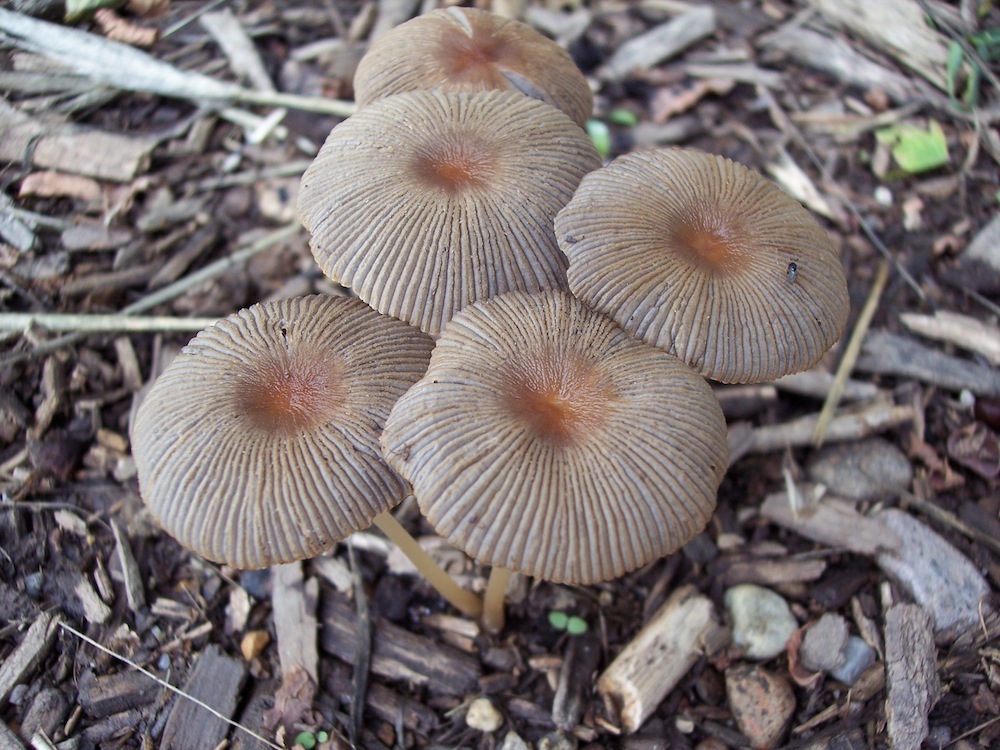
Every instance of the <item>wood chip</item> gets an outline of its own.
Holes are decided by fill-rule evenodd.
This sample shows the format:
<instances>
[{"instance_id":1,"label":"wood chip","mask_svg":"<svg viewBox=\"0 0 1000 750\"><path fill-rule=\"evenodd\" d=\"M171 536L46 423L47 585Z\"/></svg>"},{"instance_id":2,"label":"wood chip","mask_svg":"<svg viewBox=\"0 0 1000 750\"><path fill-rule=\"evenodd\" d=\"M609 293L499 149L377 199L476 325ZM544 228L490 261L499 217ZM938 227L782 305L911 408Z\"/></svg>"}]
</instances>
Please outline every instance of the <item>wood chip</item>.
<instances>
[{"instance_id":1,"label":"wood chip","mask_svg":"<svg viewBox=\"0 0 1000 750\"><path fill-rule=\"evenodd\" d=\"M896 750L919 750L928 733L928 714L940 695L940 684L936 669L936 652L931 617L918 605L900 604L889 608L885 619L886 679L888 690L886 709L890 745Z\"/></svg>"},{"instance_id":2,"label":"wood chip","mask_svg":"<svg viewBox=\"0 0 1000 750\"><path fill-rule=\"evenodd\" d=\"M366 695L366 711L372 712L366 714L370 719L372 715L386 722L394 724L401 719L403 727L422 735L426 735L438 727L440 723L437 715L433 709L421 702L400 694L380 682L372 682L368 687ZM352 694L351 678L345 666L334 663L324 683L326 693L343 698Z\"/></svg>"},{"instance_id":3,"label":"wood chip","mask_svg":"<svg viewBox=\"0 0 1000 750\"><path fill-rule=\"evenodd\" d=\"M271 567L273 617L280 662L283 676L296 665L304 669L314 684L318 684L318 649L316 639L317 626L316 613L318 594L318 582L314 577L304 581L301 563L286 564Z\"/></svg>"},{"instance_id":4,"label":"wood chip","mask_svg":"<svg viewBox=\"0 0 1000 750\"><path fill-rule=\"evenodd\" d=\"M856 364L856 369L865 372L892 375L914 379L954 391L966 389L979 396L1000 397L1000 370L988 366L976 364L928 347L910 338L879 329L870 331L865 339L863 352Z\"/></svg>"},{"instance_id":5,"label":"wood chip","mask_svg":"<svg viewBox=\"0 0 1000 750\"><path fill-rule=\"evenodd\" d=\"M910 313L900 314L900 321L909 329L925 337L954 344L966 350L981 353L993 366L1000 366L1000 329L995 325L990 325L972 317L953 312L940 310L932 316Z\"/></svg>"},{"instance_id":6,"label":"wood chip","mask_svg":"<svg viewBox=\"0 0 1000 750\"><path fill-rule=\"evenodd\" d=\"M20 739L13 730L9 728L6 722L0 722L0 750L27 750L26 746L22 743Z\"/></svg>"},{"instance_id":7,"label":"wood chip","mask_svg":"<svg viewBox=\"0 0 1000 750\"><path fill-rule=\"evenodd\" d=\"M223 653L218 646L211 644L203 650L183 689L186 694L209 705L224 716L231 719L242 697L241 689L246 677L246 668L242 661ZM229 730L229 725L222 719L209 712L203 707L183 697L178 697L171 710L162 737L160 747L164 750L189 750L193 748L215 748L224 740Z\"/></svg>"},{"instance_id":8,"label":"wood chip","mask_svg":"<svg viewBox=\"0 0 1000 750\"><path fill-rule=\"evenodd\" d=\"M573 730L581 720L592 686L592 674L597 667L601 655L600 640L595 636L589 633L570 639L565 658L561 669L553 702L552 716L557 728L568 732Z\"/></svg>"},{"instance_id":9,"label":"wood chip","mask_svg":"<svg viewBox=\"0 0 1000 750\"><path fill-rule=\"evenodd\" d=\"M127 602L133 614L137 614L146 607L146 598L140 571L129 542L127 532L120 519L116 516L112 516L111 521L112 530L116 541L116 549L124 581Z\"/></svg>"},{"instance_id":10,"label":"wood chip","mask_svg":"<svg viewBox=\"0 0 1000 750\"><path fill-rule=\"evenodd\" d=\"M160 686L143 673L133 670L127 670L113 674L96 675L88 669L80 677L77 684L77 700L87 716L96 719L102 719L132 709L151 704L160 695Z\"/></svg>"},{"instance_id":11,"label":"wood chip","mask_svg":"<svg viewBox=\"0 0 1000 750\"><path fill-rule=\"evenodd\" d=\"M649 622L644 626L600 676L597 687L611 715L625 733L635 732L655 710L663 698L680 680L704 652L706 642L712 640L720 628L711 600L701 594L692 586L685 586L676 590Z\"/></svg>"},{"instance_id":12,"label":"wood chip","mask_svg":"<svg viewBox=\"0 0 1000 750\"><path fill-rule=\"evenodd\" d=\"M0 664L0 709L5 705L14 687L30 679L39 664L49 652L55 639L59 618L49 613L41 613L33 623L16 649Z\"/></svg>"},{"instance_id":13,"label":"wood chip","mask_svg":"<svg viewBox=\"0 0 1000 750\"><path fill-rule=\"evenodd\" d=\"M617 80L648 69L659 63L676 55L701 39L713 33L716 28L716 17L713 8L705 6L693 9L675 18L625 42L617 49L610 59L597 73L602 80Z\"/></svg>"},{"instance_id":14,"label":"wood chip","mask_svg":"<svg viewBox=\"0 0 1000 750\"><path fill-rule=\"evenodd\" d=\"M478 658L412 633L381 618L372 618L374 634L371 671L377 676L390 680L402 681L424 686L433 693L445 695L463 695L476 689L481 672ZM339 597L325 595L322 600L320 642L322 649L351 665L354 660L358 625L357 616L352 607Z\"/></svg>"}]
</instances>

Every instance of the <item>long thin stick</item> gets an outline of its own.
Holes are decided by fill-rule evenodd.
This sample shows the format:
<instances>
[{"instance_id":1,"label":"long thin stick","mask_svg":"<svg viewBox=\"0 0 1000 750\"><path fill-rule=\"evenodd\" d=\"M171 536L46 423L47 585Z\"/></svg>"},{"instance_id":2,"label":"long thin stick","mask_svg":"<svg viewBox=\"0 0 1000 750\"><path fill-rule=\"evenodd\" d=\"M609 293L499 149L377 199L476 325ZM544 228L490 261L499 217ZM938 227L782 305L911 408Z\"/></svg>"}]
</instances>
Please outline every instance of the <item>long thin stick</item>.
<instances>
[{"instance_id":1,"label":"long thin stick","mask_svg":"<svg viewBox=\"0 0 1000 750\"><path fill-rule=\"evenodd\" d=\"M182 690L172 685L136 663L108 648L64 622L58 621L61 627L78 638L108 655L126 664L149 678L161 686L203 708L231 726L242 731L275 750L283 750L280 746L270 741L263 736L244 726L224 715L208 704L186 693Z\"/></svg>"},{"instance_id":2,"label":"long thin stick","mask_svg":"<svg viewBox=\"0 0 1000 750\"><path fill-rule=\"evenodd\" d=\"M36 325L53 331L86 332L115 332L198 331L216 322L217 318L205 317L184 318L169 316L132 316L123 314L25 313L6 313L0 313L0 331L20 331Z\"/></svg>"}]
</instances>

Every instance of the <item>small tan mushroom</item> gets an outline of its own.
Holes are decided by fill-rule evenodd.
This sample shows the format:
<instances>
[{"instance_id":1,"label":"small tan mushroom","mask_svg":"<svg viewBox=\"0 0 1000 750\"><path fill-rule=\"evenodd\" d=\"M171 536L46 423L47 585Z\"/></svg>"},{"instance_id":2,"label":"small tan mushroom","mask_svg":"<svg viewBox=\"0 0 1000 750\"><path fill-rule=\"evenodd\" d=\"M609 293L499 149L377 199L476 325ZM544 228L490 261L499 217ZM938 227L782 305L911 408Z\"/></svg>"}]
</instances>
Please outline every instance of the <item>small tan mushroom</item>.
<instances>
[{"instance_id":1,"label":"small tan mushroom","mask_svg":"<svg viewBox=\"0 0 1000 750\"><path fill-rule=\"evenodd\" d=\"M677 549L704 527L715 508L716 493L728 463L726 427L720 406L705 381L676 357L637 340L566 293L549 292L532 295L513 293L465 308L443 329L425 376L393 407L381 440L386 459L411 482L420 508L439 534L477 560L554 582L587 583L612 579Z\"/></svg>"},{"instance_id":2,"label":"small tan mushroom","mask_svg":"<svg viewBox=\"0 0 1000 750\"><path fill-rule=\"evenodd\" d=\"M328 277L354 290L360 298L380 312L405 320L434 335L464 305L509 291L536 291L565 287L566 262L557 245L552 224L556 212L568 202L584 174L600 166L600 158L585 133L557 109L514 93L497 91L475 94L435 92L408 92L376 101L333 129L321 151L304 175L298 201L299 217L312 235L311 248L320 267Z\"/></svg>"},{"instance_id":3,"label":"small tan mushroom","mask_svg":"<svg viewBox=\"0 0 1000 750\"><path fill-rule=\"evenodd\" d=\"M760 175L723 157L692 150L668 149L632 153L585 177L571 202L558 214L555 224L560 247L568 257L570 290L589 305L613 318L632 334L677 355L707 377L724 382L762 382L813 366L843 333L849 310L846 281L837 252L826 232L803 206Z\"/></svg>"},{"instance_id":4,"label":"small tan mushroom","mask_svg":"<svg viewBox=\"0 0 1000 750\"><path fill-rule=\"evenodd\" d=\"M355 97L360 107L382 97L413 90L441 89L447 91L472 93L491 90L514 91L545 102L561 110L582 127L591 115L593 103L590 87L568 53L557 44L526 24L477 9L453 7L433 11L401 24L378 39L360 62L354 79Z\"/></svg>"}]
</instances>

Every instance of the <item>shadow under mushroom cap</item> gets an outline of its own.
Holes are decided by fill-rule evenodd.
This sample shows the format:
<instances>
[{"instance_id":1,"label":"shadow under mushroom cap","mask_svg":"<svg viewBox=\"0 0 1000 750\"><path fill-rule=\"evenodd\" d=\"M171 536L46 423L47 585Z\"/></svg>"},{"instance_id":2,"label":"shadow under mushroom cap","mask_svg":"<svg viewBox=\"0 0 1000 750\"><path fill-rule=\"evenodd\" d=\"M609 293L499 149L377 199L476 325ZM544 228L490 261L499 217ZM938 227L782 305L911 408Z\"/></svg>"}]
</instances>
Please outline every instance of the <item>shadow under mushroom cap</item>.
<instances>
[{"instance_id":1,"label":"shadow under mushroom cap","mask_svg":"<svg viewBox=\"0 0 1000 750\"><path fill-rule=\"evenodd\" d=\"M723 157L692 150L668 149L627 154L584 178L573 199L556 215L555 228L560 247L569 259L568 279L571 291L589 305L613 318L632 334L677 355L707 377L726 382L761 382L813 366L842 335L849 310L847 287L839 258L826 232L805 208L761 175Z\"/></svg>"},{"instance_id":2,"label":"shadow under mushroom cap","mask_svg":"<svg viewBox=\"0 0 1000 750\"><path fill-rule=\"evenodd\" d=\"M551 220L569 200L584 174L600 166L600 158L585 133L562 113L544 103L509 92L470 94L414 91L378 100L334 128L315 160L304 175L298 201L299 217L310 232L312 252L324 274L353 290L377 311L400 318L434 335L455 312L471 302L507 292L565 288L565 260L556 243Z\"/></svg>"},{"instance_id":3,"label":"shadow under mushroom cap","mask_svg":"<svg viewBox=\"0 0 1000 750\"><path fill-rule=\"evenodd\" d=\"M728 463L725 422L716 399L703 379L673 356L632 338L615 324L563 292L513 293L465 308L445 327L438 341L427 374L393 408L381 441L389 462L412 483L419 506L437 532L479 561L557 582L586 583L611 579L677 549L703 528L714 509L716 493Z\"/></svg>"},{"instance_id":4,"label":"shadow under mushroom cap","mask_svg":"<svg viewBox=\"0 0 1000 750\"><path fill-rule=\"evenodd\" d=\"M401 322L381 316L356 299L315 296L251 306L199 333L155 382L138 411L131 436L142 496L155 520L186 547L211 560L243 568L255 568L307 558L329 550L339 540L370 525L374 516L395 506L407 492L405 482L383 461L377 439L393 403L425 371L433 343L427 336Z\"/></svg>"}]
</instances>

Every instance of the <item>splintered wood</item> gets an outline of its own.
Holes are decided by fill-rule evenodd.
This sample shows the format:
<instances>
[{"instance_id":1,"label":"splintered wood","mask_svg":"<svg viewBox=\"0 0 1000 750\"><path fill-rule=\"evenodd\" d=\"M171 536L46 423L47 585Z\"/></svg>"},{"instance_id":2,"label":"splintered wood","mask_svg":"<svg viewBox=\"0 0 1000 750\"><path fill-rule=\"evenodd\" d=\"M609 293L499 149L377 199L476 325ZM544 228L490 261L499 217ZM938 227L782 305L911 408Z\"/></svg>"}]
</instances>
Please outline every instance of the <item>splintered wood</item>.
<instances>
[{"instance_id":1,"label":"splintered wood","mask_svg":"<svg viewBox=\"0 0 1000 750\"><path fill-rule=\"evenodd\" d=\"M667 693L671 691L704 652L710 650L724 632L716 617L712 602L691 586L684 586L676 591L624 649L598 679L597 688L611 714L625 733L635 732L652 713Z\"/></svg>"},{"instance_id":2,"label":"splintered wood","mask_svg":"<svg viewBox=\"0 0 1000 750\"><path fill-rule=\"evenodd\" d=\"M928 714L940 695L940 684L936 669L937 651L934 640L933 624L930 615L917 605L902 604L891 607L885 615L885 638L888 696L886 702L889 740L894 750L919 750L928 733Z\"/></svg>"}]
</instances>

